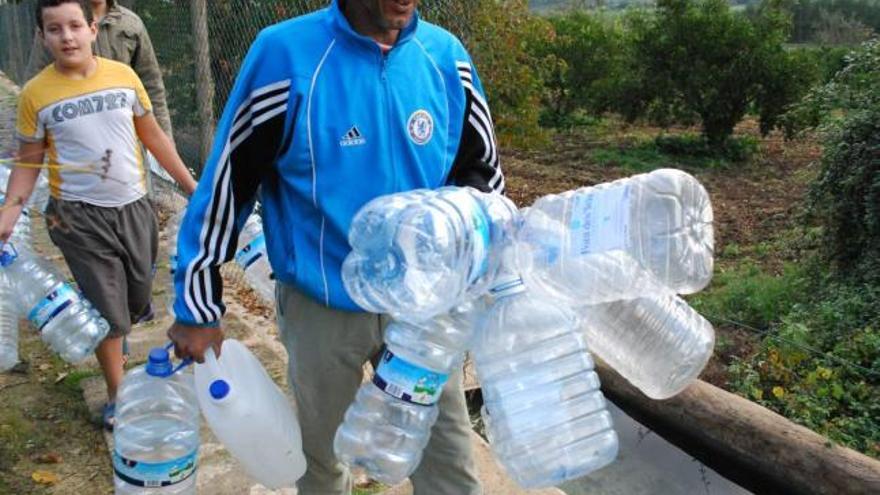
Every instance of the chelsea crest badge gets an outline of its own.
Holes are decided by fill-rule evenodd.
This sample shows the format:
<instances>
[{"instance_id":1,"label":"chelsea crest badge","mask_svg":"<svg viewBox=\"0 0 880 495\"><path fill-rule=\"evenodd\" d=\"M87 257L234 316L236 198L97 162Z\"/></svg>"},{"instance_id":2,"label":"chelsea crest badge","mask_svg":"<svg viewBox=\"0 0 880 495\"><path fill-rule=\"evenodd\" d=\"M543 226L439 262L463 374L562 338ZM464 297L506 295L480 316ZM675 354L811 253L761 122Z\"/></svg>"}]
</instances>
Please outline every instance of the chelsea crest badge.
<instances>
[{"instance_id":1,"label":"chelsea crest badge","mask_svg":"<svg viewBox=\"0 0 880 495\"><path fill-rule=\"evenodd\" d=\"M432 117L426 110L420 109L412 113L408 120L407 128L410 139L417 145L423 145L427 143L432 139L434 123Z\"/></svg>"}]
</instances>

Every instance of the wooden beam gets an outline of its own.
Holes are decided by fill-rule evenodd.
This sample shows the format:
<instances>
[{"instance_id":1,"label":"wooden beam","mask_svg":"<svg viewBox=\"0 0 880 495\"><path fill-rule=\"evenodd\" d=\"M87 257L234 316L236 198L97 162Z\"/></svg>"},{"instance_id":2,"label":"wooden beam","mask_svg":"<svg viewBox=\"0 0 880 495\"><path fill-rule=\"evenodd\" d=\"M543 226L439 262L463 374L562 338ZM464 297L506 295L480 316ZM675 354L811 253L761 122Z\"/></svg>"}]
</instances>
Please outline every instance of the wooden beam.
<instances>
[{"instance_id":1,"label":"wooden beam","mask_svg":"<svg viewBox=\"0 0 880 495\"><path fill-rule=\"evenodd\" d=\"M677 396L660 402L647 398L604 363L596 362L605 395L629 415L727 478L756 493L789 494L855 494L880 495L880 461L831 442L826 438L755 403L702 381L697 381Z\"/></svg>"}]
</instances>

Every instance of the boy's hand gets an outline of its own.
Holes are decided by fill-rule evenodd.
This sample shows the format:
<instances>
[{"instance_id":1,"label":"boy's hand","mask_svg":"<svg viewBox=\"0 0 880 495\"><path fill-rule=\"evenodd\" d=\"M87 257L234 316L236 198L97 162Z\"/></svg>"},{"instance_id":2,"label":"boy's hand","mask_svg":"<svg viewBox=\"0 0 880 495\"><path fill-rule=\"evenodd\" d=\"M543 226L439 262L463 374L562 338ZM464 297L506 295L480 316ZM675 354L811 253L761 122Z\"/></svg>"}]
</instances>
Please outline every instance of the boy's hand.
<instances>
[{"instance_id":1,"label":"boy's hand","mask_svg":"<svg viewBox=\"0 0 880 495\"><path fill-rule=\"evenodd\" d=\"M13 204L6 204L0 210L0 245L4 244L8 241L12 234L22 208L21 205Z\"/></svg>"},{"instance_id":2,"label":"boy's hand","mask_svg":"<svg viewBox=\"0 0 880 495\"><path fill-rule=\"evenodd\" d=\"M205 359L204 355L209 347L213 348L216 356L220 357L221 347L224 336L221 326L213 327L190 326L175 322L171 325L167 331L167 336L174 344L175 355L181 359L192 358L198 363L204 363Z\"/></svg>"}]
</instances>

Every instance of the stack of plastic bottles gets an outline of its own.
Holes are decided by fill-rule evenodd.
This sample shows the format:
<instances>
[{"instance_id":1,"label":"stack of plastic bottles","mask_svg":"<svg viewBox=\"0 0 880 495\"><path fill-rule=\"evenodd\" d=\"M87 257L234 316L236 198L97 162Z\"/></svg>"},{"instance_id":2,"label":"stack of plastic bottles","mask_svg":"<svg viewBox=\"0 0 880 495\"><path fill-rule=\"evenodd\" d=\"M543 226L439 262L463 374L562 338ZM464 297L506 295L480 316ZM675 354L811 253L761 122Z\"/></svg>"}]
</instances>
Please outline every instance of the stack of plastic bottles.
<instances>
[{"instance_id":1,"label":"stack of plastic bottles","mask_svg":"<svg viewBox=\"0 0 880 495\"><path fill-rule=\"evenodd\" d=\"M158 495L194 495L196 491L197 456L199 445L199 414L192 373L181 371L184 362L176 368L172 365L168 351L162 348L155 348L150 351L147 363L128 372L119 388L116 407L113 460L115 491L117 495L153 494Z\"/></svg>"},{"instance_id":2,"label":"stack of plastic bottles","mask_svg":"<svg viewBox=\"0 0 880 495\"><path fill-rule=\"evenodd\" d=\"M714 238L712 226L713 216L708 194L695 178L679 170L662 169L609 183L540 198L526 213L516 246L518 265L530 286L545 292L552 298L565 301L577 309L590 349L649 397L663 399L677 394L696 378L711 356L714 346L714 331L710 324L675 294L691 294L707 286L712 276Z\"/></svg>"},{"instance_id":3,"label":"stack of plastic bottles","mask_svg":"<svg viewBox=\"0 0 880 495\"><path fill-rule=\"evenodd\" d=\"M24 310L32 325L40 332L41 339L66 362L77 363L90 356L109 331L109 325L86 299L69 285L59 271L49 262L27 249L17 250L13 244L6 244L0 253L0 266L11 285L16 305Z\"/></svg>"},{"instance_id":4,"label":"stack of plastic bottles","mask_svg":"<svg viewBox=\"0 0 880 495\"><path fill-rule=\"evenodd\" d=\"M10 370L18 361L18 331L19 307L16 301L16 290L12 283L13 279L4 270L0 269L0 372ZM44 211L49 198L48 183L45 177L41 174L28 202L22 210L19 218L15 225L11 236L8 242L22 250L29 249L31 244L31 213L28 209L35 209L40 212ZM8 181L12 170L4 165L0 165L0 205L5 204ZM10 253L15 248L9 247Z\"/></svg>"},{"instance_id":5,"label":"stack of plastic bottles","mask_svg":"<svg viewBox=\"0 0 880 495\"><path fill-rule=\"evenodd\" d=\"M491 245L509 244L519 219L515 206L504 197L471 189L450 187L432 191L420 190L378 198L364 206L353 221L349 241L354 249L343 265L343 279L354 300L371 311L391 314L395 319L385 330L385 348L372 380L361 387L336 434L334 448L337 457L347 465L363 467L372 478L390 484L400 483L417 468L438 414L437 403L450 374L460 365L472 340L475 328L472 320L479 303L472 295L481 293L494 278L501 262L498 254L489 249Z\"/></svg>"},{"instance_id":6,"label":"stack of plastic bottles","mask_svg":"<svg viewBox=\"0 0 880 495\"><path fill-rule=\"evenodd\" d=\"M343 279L352 298L368 311L389 313L399 321L387 328L390 335L412 333L427 341L444 334L438 315L484 295L490 287L493 304L468 319L476 325L473 353L485 400L483 414L494 453L512 477L525 487L550 486L588 473L614 460L618 446L589 352L595 353L651 398L667 398L681 391L698 376L713 351L714 335L711 325L676 295L699 291L711 280L713 239L711 206L705 190L692 176L678 170L664 169L631 178L542 198L520 216L510 212L506 236L481 235L487 222L479 216L491 210L464 189L439 199L439 192L417 191L380 198L368 204L354 219L349 236L353 251L344 264ZM378 453L352 454L369 442L400 446L403 438L418 437L421 447L428 441L411 432L425 432L424 424L403 423L389 435L385 419L363 420L370 414L393 416L380 406L400 397L396 387L382 387L383 373L377 372L377 390L361 391L336 435L336 454L346 463L366 466L371 477L393 483L415 470L410 455L406 470L380 464ZM417 376L444 372L407 353L396 375ZM420 321L420 331L399 331ZM514 255L507 256L512 231ZM389 360L393 362L399 355L391 349Z\"/></svg>"},{"instance_id":7,"label":"stack of plastic bottles","mask_svg":"<svg viewBox=\"0 0 880 495\"><path fill-rule=\"evenodd\" d=\"M611 463L618 453L618 440L584 336L578 330L578 318L570 308L527 288L511 263L492 289L493 303L483 318L472 352L481 386L484 404L481 412L490 444L497 459L515 481L525 488L552 486L587 474Z\"/></svg>"},{"instance_id":8,"label":"stack of plastic bottles","mask_svg":"<svg viewBox=\"0 0 880 495\"><path fill-rule=\"evenodd\" d=\"M497 274L500 264L499 251L492 248L509 242L521 218L514 204L501 195L483 193L470 188L447 187L436 190L418 190L380 197L366 204L353 219L349 234L352 251L344 262L342 272L344 285L351 298L367 311L388 314L398 320L419 322L444 314L461 303L485 294Z\"/></svg>"}]
</instances>

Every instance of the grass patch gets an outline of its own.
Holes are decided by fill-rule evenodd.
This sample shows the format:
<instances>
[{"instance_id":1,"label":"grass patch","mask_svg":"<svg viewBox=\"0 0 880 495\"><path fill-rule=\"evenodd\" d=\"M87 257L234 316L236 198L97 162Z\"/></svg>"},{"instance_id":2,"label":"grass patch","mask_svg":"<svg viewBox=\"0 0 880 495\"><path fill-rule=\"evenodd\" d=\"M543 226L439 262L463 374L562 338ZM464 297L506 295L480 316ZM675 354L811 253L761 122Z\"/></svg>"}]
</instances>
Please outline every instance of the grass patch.
<instances>
[{"instance_id":1,"label":"grass patch","mask_svg":"<svg viewBox=\"0 0 880 495\"><path fill-rule=\"evenodd\" d=\"M102 376L100 369L78 369L73 371L72 371L58 384L61 388L65 389L67 393L73 394L77 396L81 395L82 390L81 386L81 382L86 379L97 376Z\"/></svg>"},{"instance_id":2,"label":"grass patch","mask_svg":"<svg viewBox=\"0 0 880 495\"><path fill-rule=\"evenodd\" d=\"M663 135L650 140L638 140L634 145L624 145L594 150L591 155L594 162L602 166L611 166L618 167L633 173L642 173L665 167L685 167L699 169L723 168L749 161L759 150L758 141L750 136L731 138L722 149L711 148L701 136L689 134Z\"/></svg>"},{"instance_id":3,"label":"grass patch","mask_svg":"<svg viewBox=\"0 0 880 495\"><path fill-rule=\"evenodd\" d=\"M730 384L735 391L839 443L880 459L880 310L876 303L880 295L880 288L863 286L846 286L831 284L814 293L815 304L794 306L767 335L754 355L735 361L729 368Z\"/></svg>"},{"instance_id":4,"label":"grass patch","mask_svg":"<svg viewBox=\"0 0 880 495\"><path fill-rule=\"evenodd\" d=\"M752 353L734 358L726 370L731 390L812 429L834 441L880 459L880 304L880 288L867 285L849 285L835 280L827 274L827 268L811 260L797 265L785 264L781 274L767 273L749 261L717 274L709 289L690 298L693 307L714 323L757 330L757 346ZM756 246L750 246L749 252L760 254ZM732 247L731 253L744 248Z\"/></svg>"},{"instance_id":5,"label":"grass patch","mask_svg":"<svg viewBox=\"0 0 880 495\"><path fill-rule=\"evenodd\" d=\"M693 296L690 300L691 305L702 314L713 321L730 320L753 327L764 329L776 323L796 305L806 302L811 282L806 269L799 265L788 264L784 266L782 274L778 275L767 273L754 264L747 263L716 274L710 287L706 290Z\"/></svg>"}]
</instances>

